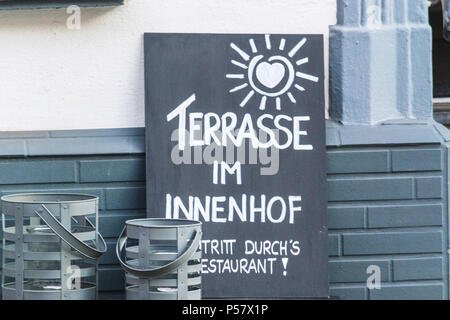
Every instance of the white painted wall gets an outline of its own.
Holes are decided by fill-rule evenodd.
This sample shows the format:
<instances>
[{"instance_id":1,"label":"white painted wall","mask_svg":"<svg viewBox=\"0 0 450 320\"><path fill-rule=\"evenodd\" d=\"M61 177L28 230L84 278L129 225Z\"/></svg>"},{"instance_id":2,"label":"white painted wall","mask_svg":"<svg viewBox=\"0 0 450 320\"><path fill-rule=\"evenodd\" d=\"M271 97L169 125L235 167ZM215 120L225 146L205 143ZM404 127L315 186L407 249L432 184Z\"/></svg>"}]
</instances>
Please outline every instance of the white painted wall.
<instances>
[{"instance_id":1,"label":"white painted wall","mask_svg":"<svg viewBox=\"0 0 450 320\"><path fill-rule=\"evenodd\" d=\"M69 30L66 26L67 14L64 9L54 10L0 11L0 131L135 127L144 125L143 32L265 33L319 33L328 34L328 26L336 21L336 0L128 0L125 6L110 8L83 8L81 14L81 30Z\"/></svg>"}]
</instances>

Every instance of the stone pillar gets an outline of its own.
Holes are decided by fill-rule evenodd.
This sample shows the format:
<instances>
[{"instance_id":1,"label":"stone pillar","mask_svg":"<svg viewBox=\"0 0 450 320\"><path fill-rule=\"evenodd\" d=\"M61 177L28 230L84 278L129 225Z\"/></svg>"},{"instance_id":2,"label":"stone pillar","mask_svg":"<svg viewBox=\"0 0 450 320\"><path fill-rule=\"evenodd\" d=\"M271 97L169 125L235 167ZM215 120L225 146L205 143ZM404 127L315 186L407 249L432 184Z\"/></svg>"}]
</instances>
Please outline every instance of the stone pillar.
<instances>
[{"instance_id":1,"label":"stone pillar","mask_svg":"<svg viewBox=\"0 0 450 320\"><path fill-rule=\"evenodd\" d=\"M431 29L428 23L428 0L338 0L337 25L330 27L330 117L345 124L375 124L391 120L432 120L432 40Z\"/></svg>"}]
</instances>

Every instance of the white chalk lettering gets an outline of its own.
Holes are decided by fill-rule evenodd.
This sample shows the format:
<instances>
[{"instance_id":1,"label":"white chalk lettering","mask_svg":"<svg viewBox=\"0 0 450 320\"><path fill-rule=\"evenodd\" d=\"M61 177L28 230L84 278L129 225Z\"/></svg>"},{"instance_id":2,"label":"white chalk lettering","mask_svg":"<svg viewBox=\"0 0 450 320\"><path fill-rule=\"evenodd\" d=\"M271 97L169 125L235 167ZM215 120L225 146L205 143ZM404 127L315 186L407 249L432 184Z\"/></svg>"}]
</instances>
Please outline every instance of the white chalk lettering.
<instances>
[{"instance_id":1,"label":"white chalk lettering","mask_svg":"<svg viewBox=\"0 0 450 320\"><path fill-rule=\"evenodd\" d=\"M201 220L207 222L223 223L237 221L250 223L254 223L258 222L263 223L270 222L276 224L285 223L294 224L297 216L301 213L301 207L297 205L302 200L301 196L289 196L285 198L281 196L275 196L267 199L266 195L258 195L260 196L242 194L239 202L234 196L206 196L202 197L190 196L174 196L167 193L165 209L167 219L190 219Z\"/></svg>"},{"instance_id":2,"label":"white chalk lettering","mask_svg":"<svg viewBox=\"0 0 450 320\"><path fill-rule=\"evenodd\" d=\"M167 121L169 122L178 116L179 120L179 125L178 130L179 136L178 140L179 144L179 148L180 150L184 150L185 145L185 141L186 119L186 110L196 99L196 97L194 93L193 95L186 100L177 107L170 113L167 116Z\"/></svg>"},{"instance_id":3,"label":"white chalk lettering","mask_svg":"<svg viewBox=\"0 0 450 320\"><path fill-rule=\"evenodd\" d=\"M313 146L308 144L302 145L300 139L303 136L308 136L308 131L300 129L300 123L310 121L310 116L302 116L292 117L282 114L275 116L268 114L263 114L254 119L250 113L245 114L240 124L238 118L236 114L232 112L227 112L220 116L216 113L210 112L206 114L199 112L189 113L189 121L187 121L187 108L196 100L195 93L193 95L177 107L167 115L167 121L169 122L178 117L178 132L179 150L184 150L185 144L185 132L189 131L189 137L188 142L191 147L195 147L209 145L214 142L218 146L227 146L229 141L235 146L240 148L247 139L254 149L266 149L274 146L279 149L287 149L291 147L295 150L309 151L313 150ZM266 141L261 141L258 136L257 131L265 132L269 137ZM282 144L273 132L280 131L284 137ZM203 130L203 138L199 139L198 137ZM237 130L237 137L234 136L234 130Z\"/></svg>"},{"instance_id":4,"label":"white chalk lettering","mask_svg":"<svg viewBox=\"0 0 450 320\"><path fill-rule=\"evenodd\" d=\"M308 151L313 150L313 146L311 145L301 145L300 142L300 136L307 136L307 131L301 130L300 129L300 122L305 121L310 121L310 116L305 116L307 117L294 117L293 121L294 143L294 150L301 150Z\"/></svg>"},{"instance_id":5,"label":"white chalk lettering","mask_svg":"<svg viewBox=\"0 0 450 320\"><path fill-rule=\"evenodd\" d=\"M245 255L252 255L277 256L286 256L289 254L297 257L300 253L300 245L299 241L293 240L279 240L273 241L267 240L261 241L245 240Z\"/></svg>"},{"instance_id":6,"label":"white chalk lettering","mask_svg":"<svg viewBox=\"0 0 450 320\"><path fill-rule=\"evenodd\" d=\"M241 274L274 274L274 268L277 258L243 258L239 259L201 259L202 267L202 273L205 274L213 273L220 274L238 273Z\"/></svg>"}]
</instances>

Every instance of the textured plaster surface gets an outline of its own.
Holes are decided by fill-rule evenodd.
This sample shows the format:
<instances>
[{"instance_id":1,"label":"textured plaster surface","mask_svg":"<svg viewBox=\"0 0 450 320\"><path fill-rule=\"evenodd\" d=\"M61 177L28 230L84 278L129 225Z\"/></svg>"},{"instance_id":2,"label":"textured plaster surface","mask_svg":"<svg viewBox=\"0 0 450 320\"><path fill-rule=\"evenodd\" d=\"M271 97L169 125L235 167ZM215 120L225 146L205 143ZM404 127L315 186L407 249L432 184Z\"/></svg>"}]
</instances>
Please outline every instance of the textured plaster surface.
<instances>
[{"instance_id":1,"label":"textured plaster surface","mask_svg":"<svg viewBox=\"0 0 450 320\"><path fill-rule=\"evenodd\" d=\"M81 8L81 30L71 30L66 27L66 21L69 16L64 9L21 10L0 12L0 131L75 129L136 127L144 126L144 95L143 32L239 33L309 33L328 34L328 26L336 23L336 0L196 0L192 1L178 0L128 0L124 6L101 8Z\"/></svg>"}]
</instances>

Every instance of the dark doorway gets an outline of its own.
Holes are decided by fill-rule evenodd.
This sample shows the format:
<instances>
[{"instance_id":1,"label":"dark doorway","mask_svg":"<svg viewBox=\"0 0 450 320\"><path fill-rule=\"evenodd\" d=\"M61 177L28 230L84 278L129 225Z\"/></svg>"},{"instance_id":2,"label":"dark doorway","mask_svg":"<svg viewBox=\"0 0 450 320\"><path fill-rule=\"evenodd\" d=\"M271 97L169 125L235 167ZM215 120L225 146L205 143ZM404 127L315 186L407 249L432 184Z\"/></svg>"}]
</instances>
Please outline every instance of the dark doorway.
<instances>
[{"instance_id":1,"label":"dark doorway","mask_svg":"<svg viewBox=\"0 0 450 320\"><path fill-rule=\"evenodd\" d=\"M444 35L444 25L442 4L438 1L433 1L433 3L430 7L429 11L430 17L430 24L432 28L433 36L433 74L434 88L433 92L434 96L434 112L436 121L440 122L446 125L450 125L450 41L445 40Z\"/></svg>"}]
</instances>

